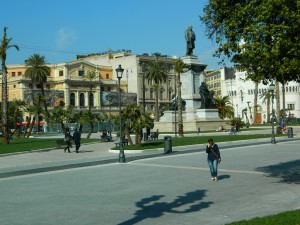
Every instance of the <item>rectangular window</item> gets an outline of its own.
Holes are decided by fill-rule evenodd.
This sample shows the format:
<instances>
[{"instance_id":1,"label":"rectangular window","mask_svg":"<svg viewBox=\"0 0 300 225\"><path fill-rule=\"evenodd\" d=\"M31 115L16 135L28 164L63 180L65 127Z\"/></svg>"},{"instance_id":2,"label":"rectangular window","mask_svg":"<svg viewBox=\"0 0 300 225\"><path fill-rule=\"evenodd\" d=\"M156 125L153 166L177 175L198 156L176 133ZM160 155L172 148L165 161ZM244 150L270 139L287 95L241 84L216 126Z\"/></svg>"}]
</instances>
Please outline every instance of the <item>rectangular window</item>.
<instances>
[{"instance_id":1,"label":"rectangular window","mask_svg":"<svg viewBox=\"0 0 300 225\"><path fill-rule=\"evenodd\" d=\"M60 70L59 72L59 76L63 76L63 70Z\"/></svg>"},{"instance_id":2,"label":"rectangular window","mask_svg":"<svg viewBox=\"0 0 300 225\"><path fill-rule=\"evenodd\" d=\"M15 77L16 73L14 72L12 72L12 77Z\"/></svg>"},{"instance_id":3,"label":"rectangular window","mask_svg":"<svg viewBox=\"0 0 300 225\"><path fill-rule=\"evenodd\" d=\"M21 76L22 74L22 72L18 72L18 76Z\"/></svg>"},{"instance_id":4,"label":"rectangular window","mask_svg":"<svg viewBox=\"0 0 300 225\"><path fill-rule=\"evenodd\" d=\"M82 70L78 71L78 76L82 76L80 77L84 76L84 72L85 71Z\"/></svg>"},{"instance_id":5,"label":"rectangular window","mask_svg":"<svg viewBox=\"0 0 300 225\"><path fill-rule=\"evenodd\" d=\"M295 108L295 104L287 104L288 111L289 110L294 110Z\"/></svg>"},{"instance_id":6,"label":"rectangular window","mask_svg":"<svg viewBox=\"0 0 300 225\"><path fill-rule=\"evenodd\" d=\"M109 79L109 74L106 74L106 79Z\"/></svg>"}]
</instances>

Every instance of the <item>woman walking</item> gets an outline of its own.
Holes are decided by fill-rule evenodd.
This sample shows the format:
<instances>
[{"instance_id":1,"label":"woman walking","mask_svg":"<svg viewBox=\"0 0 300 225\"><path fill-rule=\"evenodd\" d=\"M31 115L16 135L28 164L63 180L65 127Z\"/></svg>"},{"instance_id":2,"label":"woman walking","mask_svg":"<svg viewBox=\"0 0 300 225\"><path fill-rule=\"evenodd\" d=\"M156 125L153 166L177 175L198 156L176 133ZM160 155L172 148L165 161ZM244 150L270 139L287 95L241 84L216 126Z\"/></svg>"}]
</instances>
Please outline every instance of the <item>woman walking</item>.
<instances>
[{"instance_id":1,"label":"woman walking","mask_svg":"<svg viewBox=\"0 0 300 225\"><path fill-rule=\"evenodd\" d=\"M217 181L217 175L218 165L221 161L220 153L218 145L213 142L213 139L209 138L211 139L208 139L208 143L206 147L207 159L210 170L211 176L212 181Z\"/></svg>"}]
</instances>

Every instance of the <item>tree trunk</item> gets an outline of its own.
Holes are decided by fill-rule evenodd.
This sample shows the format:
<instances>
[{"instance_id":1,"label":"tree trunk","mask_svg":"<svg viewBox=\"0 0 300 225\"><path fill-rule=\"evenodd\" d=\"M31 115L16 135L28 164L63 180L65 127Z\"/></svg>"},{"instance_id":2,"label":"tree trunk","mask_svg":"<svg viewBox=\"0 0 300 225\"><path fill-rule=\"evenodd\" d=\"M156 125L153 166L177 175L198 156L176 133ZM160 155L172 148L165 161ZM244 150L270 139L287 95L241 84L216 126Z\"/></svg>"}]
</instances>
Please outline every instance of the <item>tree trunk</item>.
<instances>
[{"instance_id":1,"label":"tree trunk","mask_svg":"<svg viewBox=\"0 0 300 225\"><path fill-rule=\"evenodd\" d=\"M5 65L5 61L6 60L2 61L2 104L2 127L3 139L3 143L8 144L9 144L9 138L8 121L8 117L7 100L8 102L7 93L7 70Z\"/></svg>"},{"instance_id":2,"label":"tree trunk","mask_svg":"<svg viewBox=\"0 0 300 225\"><path fill-rule=\"evenodd\" d=\"M130 134L128 127L126 126L124 129L125 136L127 137L129 144L129 145L133 146L133 144Z\"/></svg>"},{"instance_id":3,"label":"tree trunk","mask_svg":"<svg viewBox=\"0 0 300 225\"><path fill-rule=\"evenodd\" d=\"M276 93L275 91L276 97L275 95L276 101L276 112L277 124L279 124L280 120L280 86L279 88L280 83L276 81ZM279 133L280 135L280 130L278 129L276 129L278 135Z\"/></svg>"},{"instance_id":4,"label":"tree trunk","mask_svg":"<svg viewBox=\"0 0 300 225\"><path fill-rule=\"evenodd\" d=\"M141 146L141 140L142 136L141 138L141 132L140 131L136 131L135 134L135 146Z\"/></svg>"},{"instance_id":5,"label":"tree trunk","mask_svg":"<svg viewBox=\"0 0 300 225\"><path fill-rule=\"evenodd\" d=\"M32 130L36 120L36 116L34 116L31 123L30 124L29 132L27 134L27 138L29 138L30 134L31 136Z\"/></svg>"},{"instance_id":6,"label":"tree trunk","mask_svg":"<svg viewBox=\"0 0 300 225\"><path fill-rule=\"evenodd\" d=\"M252 123L256 124L257 123L256 119L257 111L258 104L257 106L258 96L258 82L255 82L254 98L254 102L253 117L254 117Z\"/></svg>"},{"instance_id":7,"label":"tree trunk","mask_svg":"<svg viewBox=\"0 0 300 225\"><path fill-rule=\"evenodd\" d=\"M49 113L47 107L47 103L45 94L44 90L43 83L40 83L41 87L42 97L43 95L43 101L45 112L45 120L47 123L48 125L49 120L49 116L50 118ZM39 119L38 120L39 122Z\"/></svg>"},{"instance_id":8,"label":"tree trunk","mask_svg":"<svg viewBox=\"0 0 300 225\"><path fill-rule=\"evenodd\" d=\"M280 87L280 83L276 81L276 89L275 93L276 105L276 113L277 121L279 124L280 118L280 89L279 85Z\"/></svg>"},{"instance_id":9,"label":"tree trunk","mask_svg":"<svg viewBox=\"0 0 300 225\"><path fill-rule=\"evenodd\" d=\"M267 101L267 123L270 123L270 98L268 98Z\"/></svg>"},{"instance_id":10,"label":"tree trunk","mask_svg":"<svg viewBox=\"0 0 300 225\"><path fill-rule=\"evenodd\" d=\"M159 117L159 112L158 97L158 84L156 88L155 86L155 104L156 102L155 106L156 104L155 110L156 112L155 115L156 113L155 117L155 121L158 122L159 120L160 115Z\"/></svg>"},{"instance_id":11,"label":"tree trunk","mask_svg":"<svg viewBox=\"0 0 300 225\"><path fill-rule=\"evenodd\" d=\"M90 128L88 133L86 139L89 139L93 131L94 127L93 123L90 123Z\"/></svg>"},{"instance_id":12,"label":"tree trunk","mask_svg":"<svg viewBox=\"0 0 300 225\"><path fill-rule=\"evenodd\" d=\"M27 133L27 131L30 125L31 118L31 114L30 112L28 117L26 117L26 125L24 131L23 138L25 138Z\"/></svg>"}]
</instances>

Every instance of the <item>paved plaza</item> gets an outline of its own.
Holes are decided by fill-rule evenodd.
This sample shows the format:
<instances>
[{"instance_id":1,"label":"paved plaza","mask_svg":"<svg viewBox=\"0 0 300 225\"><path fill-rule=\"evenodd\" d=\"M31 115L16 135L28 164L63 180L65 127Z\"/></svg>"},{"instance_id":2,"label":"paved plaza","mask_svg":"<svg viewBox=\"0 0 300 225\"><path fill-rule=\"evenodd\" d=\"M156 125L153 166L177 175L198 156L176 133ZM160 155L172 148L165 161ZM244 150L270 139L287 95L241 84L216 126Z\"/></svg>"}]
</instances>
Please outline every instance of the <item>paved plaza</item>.
<instances>
[{"instance_id":1,"label":"paved plaza","mask_svg":"<svg viewBox=\"0 0 300 225\"><path fill-rule=\"evenodd\" d=\"M277 138L277 144L270 144L270 139L219 143L222 156L222 162L219 168L219 182L211 181L203 145L173 148L173 153L164 155L162 149L132 154L126 154L127 163L121 164L117 163L119 154L108 151L114 143L102 143L83 145L80 153L65 153L61 150L50 150L4 156L0 157L0 208L1 214L0 225L52 225L56 224L73 225L121 225L139 224L144 225L195 224L219 225L260 216L270 215L289 210L300 209L299 199L300 195L300 152L299 148L300 142L298 130L295 130L295 138Z\"/></svg>"}]
</instances>

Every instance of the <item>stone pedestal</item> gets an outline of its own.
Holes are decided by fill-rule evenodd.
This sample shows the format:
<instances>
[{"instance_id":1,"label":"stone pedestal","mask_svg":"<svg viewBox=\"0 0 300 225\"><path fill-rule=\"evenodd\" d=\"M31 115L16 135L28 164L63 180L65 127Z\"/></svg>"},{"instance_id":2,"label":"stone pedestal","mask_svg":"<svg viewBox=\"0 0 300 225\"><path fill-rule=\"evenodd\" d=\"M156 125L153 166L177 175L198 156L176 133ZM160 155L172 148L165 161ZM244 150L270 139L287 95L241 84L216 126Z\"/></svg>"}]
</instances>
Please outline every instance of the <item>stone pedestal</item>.
<instances>
[{"instance_id":1,"label":"stone pedestal","mask_svg":"<svg viewBox=\"0 0 300 225\"><path fill-rule=\"evenodd\" d=\"M199 92L199 88L202 82L205 81L203 72L207 65L201 64L196 56L186 56L182 58L183 62L191 69L180 75L181 83L182 83L181 88L182 98L186 103L185 111L182 112L184 131L197 131L199 127L202 130L215 130L222 126L226 125L224 120L220 120L217 109L201 109L201 98ZM169 111L165 111L159 122L155 122L154 129L157 129L161 132L175 132L175 125L178 129L178 120L179 118L178 111Z\"/></svg>"},{"instance_id":2,"label":"stone pedestal","mask_svg":"<svg viewBox=\"0 0 300 225\"><path fill-rule=\"evenodd\" d=\"M200 108L201 104L201 101L199 91L200 84L205 80L203 72L207 65L203 64L201 64L196 56L186 56L181 59L185 64L189 66L190 69L181 75L180 77L182 85L181 86L181 94L182 98L186 103L186 108L185 106L186 111L193 111L196 109Z\"/></svg>"}]
</instances>

